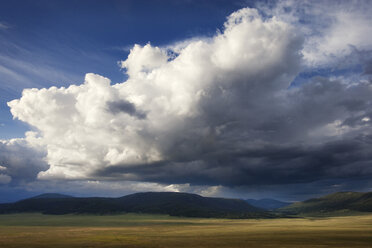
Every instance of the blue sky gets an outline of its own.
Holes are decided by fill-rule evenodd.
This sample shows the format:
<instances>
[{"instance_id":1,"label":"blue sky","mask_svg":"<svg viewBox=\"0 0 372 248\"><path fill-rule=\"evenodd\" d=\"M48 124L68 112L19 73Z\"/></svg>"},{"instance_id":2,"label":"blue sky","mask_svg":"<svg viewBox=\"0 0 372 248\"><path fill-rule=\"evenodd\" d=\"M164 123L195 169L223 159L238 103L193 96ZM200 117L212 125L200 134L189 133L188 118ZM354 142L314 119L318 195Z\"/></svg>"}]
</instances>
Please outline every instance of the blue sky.
<instances>
[{"instance_id":1,"label":"blue sky","mask_svg":"<svg viewBox=\"0 0 372 248\"><path fill-rule=\"evenodd\" d=\"M372 22L370 1L244 1L202 0L158 1L154 0L100 1L23 1L17 0L1 3L0 15L0 201L10 201L47 191L79 195L109 195L116 196L139 191L183 191L212 196L258 198L270 197L294 201L332 192L349 190L368 191L372 190L371 124Z\"/></svg>"}]
</instances>

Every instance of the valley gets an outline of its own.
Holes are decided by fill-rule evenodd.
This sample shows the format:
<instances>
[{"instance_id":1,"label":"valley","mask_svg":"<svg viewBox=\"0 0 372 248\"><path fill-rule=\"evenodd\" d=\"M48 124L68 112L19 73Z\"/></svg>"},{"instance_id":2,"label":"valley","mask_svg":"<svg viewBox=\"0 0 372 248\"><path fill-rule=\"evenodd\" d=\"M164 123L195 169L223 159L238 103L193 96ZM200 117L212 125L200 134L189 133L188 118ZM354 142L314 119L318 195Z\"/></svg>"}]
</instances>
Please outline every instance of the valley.
<instances>
[{"instance_id":1,"label":"valley","mask_svg":"<svg viewBox=\"0 0 372 248\"><path fill-rule=\"evenodd\" d=\"M98 215L53 215L31 214L11 214L9 215L0 215L0 247L7 248L30 247L28 248L45 247L65 248L70 247L130 247L134 248L181 247L215 247L222 248L227 247L231 248L238 247L284 247L288 248L307 247L330 247L345 248L356 247L365 248L372 247L372 214L355 216L324 218L291 218L269 219L224 219L172 217L164 215L131 214L102 216Z\"/></svg>"}]
</instances>

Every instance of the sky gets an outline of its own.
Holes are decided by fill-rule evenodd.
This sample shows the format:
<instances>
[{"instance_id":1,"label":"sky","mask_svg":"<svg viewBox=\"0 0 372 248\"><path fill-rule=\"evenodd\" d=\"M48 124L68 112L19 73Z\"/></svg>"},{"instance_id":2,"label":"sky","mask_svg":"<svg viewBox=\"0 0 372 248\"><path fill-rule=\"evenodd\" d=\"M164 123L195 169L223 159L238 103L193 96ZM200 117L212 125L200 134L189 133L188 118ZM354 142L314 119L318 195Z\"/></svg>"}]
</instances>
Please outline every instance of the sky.
<instances>
[{"instance_id":1,"label":"sky","mask_svg":"<svg viewBox=\"0 0 372 248\"><path fill-rule=\"evenodd\" d=\"M241 198L272 198L289 201L297 201L339 191L372 191L372 21L370 1L293 1L289 0L267 1L150 0L102 1L15 0L1 2L0 13L0 202L9 202L47 192L56 192L79 196L117 196L146 191L171 191L197 193L206 196Z\"/></svg>"}]
</instances>

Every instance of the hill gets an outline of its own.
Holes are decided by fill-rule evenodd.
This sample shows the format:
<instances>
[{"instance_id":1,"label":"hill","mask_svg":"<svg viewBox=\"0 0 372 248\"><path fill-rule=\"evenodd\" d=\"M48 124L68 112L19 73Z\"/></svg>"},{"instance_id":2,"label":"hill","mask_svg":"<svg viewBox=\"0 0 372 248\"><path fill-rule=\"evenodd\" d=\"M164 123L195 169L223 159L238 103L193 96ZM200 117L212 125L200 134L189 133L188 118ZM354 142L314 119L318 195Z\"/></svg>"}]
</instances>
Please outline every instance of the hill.
<instances>
[{"instance_id":1,"label":"hill","mask_svg":"<svg viewBox=\"0 0 372 248\"><path fill-rule=\"evenodd\" d=\"M251 205L262 209L269 210L273 210L277 209L290 205L291 203L280 201L273 199L266 198L264 199L258 199L260 200L252 199L246 199L245 201Z\"/></svg>"},{"instance_id":2,"label":"hill","mask_svg":"<svg viewBox=\"0 0 372 248\"><path fill-rule=\"evenodd\" d=\"M350 212L372 212L372 192L367 193L353 192L340 192L317 198L295 203L283 208L279 209L279 211L284 213L291 214L329 214L333 213L346 214Z\"/></svg>"},{"instance_id":3,"label":"hill","mask_svg":"<svg viewBox=\"0 0 372 248\"><path fill-rule=\"evenodd\" d=\"M40 199L57 198L73 198L73 196L67 195L56 193L44 193L46 194L41 194L31 198L32 199Z\"/></svg>"},{"instance_id":4,"label":"hill","mask_svg":"<svg viewBox=\"0 0 372 248\"><path fill-rule=\"evenodd\" d=\"M130 212L137 213L166 214L173 216L196 217L237 218L252 218L273 217L273 215L266 212L261 209L254 207L242 200L236 199L232 199L203 197L199 195L186 193L164 192L149 192L145 193L138 193L117 198L92 197L88 198L70 197L62 197L58 194L54 199L52 194L47 197L36 197L23 200L14 203L0 204L0 214L11 213L34 212L40 212L46 214L106 214Z\"/></svg>"}]
</instances>

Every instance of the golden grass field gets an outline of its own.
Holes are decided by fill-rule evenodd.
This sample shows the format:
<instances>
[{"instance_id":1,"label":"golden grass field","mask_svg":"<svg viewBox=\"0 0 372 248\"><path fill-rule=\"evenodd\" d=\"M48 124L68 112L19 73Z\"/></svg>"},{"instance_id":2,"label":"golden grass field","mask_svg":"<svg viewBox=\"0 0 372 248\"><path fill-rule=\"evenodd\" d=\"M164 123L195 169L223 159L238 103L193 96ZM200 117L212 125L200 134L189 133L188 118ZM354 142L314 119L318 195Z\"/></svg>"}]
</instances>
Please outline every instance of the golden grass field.
<instances>
[{"instance_id":1,"label":"golden grass field","mask_svg":"<svg viewBox=\"0 0 372 248\"><path fill-rule=\"evenodd\" d=\"M248 220L206 219L172 217L156 215L138 215L134 214L103 216L75 215L66 215L58 216L35 214L17 214L13 215L0 215L0 248L15 247L29 248L38 247L58 248L63 247L129 247L133 248L160 247L178 248L183 247L227 247L231 248L238 247L273 247L277 248L284 247L334 247L340 248L358 247L365 248L372 247L372 215L324 218L308 218Z\"/></svg>"}]
</instances>

